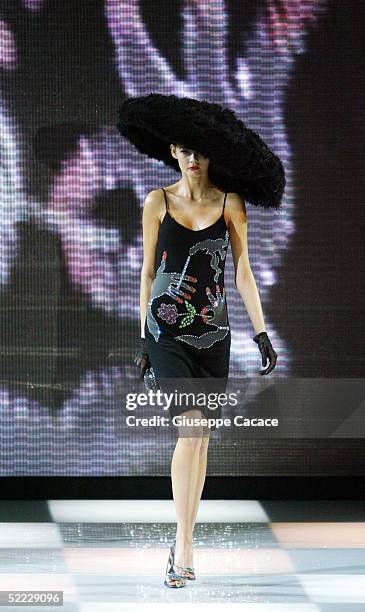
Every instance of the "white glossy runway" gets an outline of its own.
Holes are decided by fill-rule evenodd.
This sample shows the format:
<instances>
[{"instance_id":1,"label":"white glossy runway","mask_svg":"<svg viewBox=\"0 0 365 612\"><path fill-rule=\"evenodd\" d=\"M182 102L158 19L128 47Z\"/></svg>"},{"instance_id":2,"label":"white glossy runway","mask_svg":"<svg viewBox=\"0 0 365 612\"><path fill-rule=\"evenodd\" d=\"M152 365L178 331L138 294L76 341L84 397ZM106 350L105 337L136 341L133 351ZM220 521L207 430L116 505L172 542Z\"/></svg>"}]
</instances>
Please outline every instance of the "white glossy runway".
<instances>
[{"instance_id":1,"label":"white glossy runway","mask_svg":"<svg viewBox=\"0 0 365 612\"><path fill-rule=\"evenodd\" d=\"M57 610L86 612L116 610L142 610L181 609L214 611L223 609L258 612L316 612L364 612L365 605L365 502L338 501L234 501L230 500L202 501L194 534L194 563L197 579L181 589L169 589L162 583L170 546L175 534L175 518L173 502L169 500L109 500L76 501L54 500L47 502L0 502L0 590L63 590L64 607L32 606L31 610ZM1 606L0 610L24 610L18 606Z\"/></svg>"}]
</instances>

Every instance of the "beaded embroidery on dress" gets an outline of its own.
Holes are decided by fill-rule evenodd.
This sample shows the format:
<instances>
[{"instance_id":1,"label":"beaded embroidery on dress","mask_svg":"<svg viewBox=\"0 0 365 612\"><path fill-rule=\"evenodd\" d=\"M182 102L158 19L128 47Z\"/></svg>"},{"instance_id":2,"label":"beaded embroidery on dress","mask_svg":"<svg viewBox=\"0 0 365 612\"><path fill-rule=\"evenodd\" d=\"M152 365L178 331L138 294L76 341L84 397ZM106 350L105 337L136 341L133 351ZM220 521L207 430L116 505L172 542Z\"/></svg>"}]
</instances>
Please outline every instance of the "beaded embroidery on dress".
<instances>
[{"instance_id":1,"label":"beaded embroidery on dress","mask_svg":"<svg viewBox=\"0 0 365 612\"><path fill-rule=\"evenodd\" d=\"M157 343L162 333L172 337L177 341L186 343L199 349L211 347L215 343L225 338L229 331L229 327L224 280L224 269L229 240L229 233L224 219L225 193L222 216L210 226L201 230L192 230L178 223L169 213L165 190L166 213L160 226L156 254L156 264L155 277L152 285L150 299L147 306L147 316L146 321L149 330Z\"/></svg>"}]
</instances>

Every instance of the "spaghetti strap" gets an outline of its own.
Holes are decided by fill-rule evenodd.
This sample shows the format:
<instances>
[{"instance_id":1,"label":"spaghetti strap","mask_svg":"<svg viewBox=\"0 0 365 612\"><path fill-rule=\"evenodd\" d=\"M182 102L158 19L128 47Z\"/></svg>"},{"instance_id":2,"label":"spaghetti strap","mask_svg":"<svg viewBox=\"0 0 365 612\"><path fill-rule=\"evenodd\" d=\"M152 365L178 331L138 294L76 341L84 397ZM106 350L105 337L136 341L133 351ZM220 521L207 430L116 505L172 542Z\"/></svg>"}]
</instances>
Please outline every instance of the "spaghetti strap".
<instances>
[{"instance_id":1,"label":"spaghetti strap","mask_svg":"<svg viewBox=\"0 0 365 612\"><path fill-rule=\"evenodd\" d=\"M227 193L226 191L225 195L223 207L222 214L224 213L225 206Z\"/></svg>"},{"instance_id":2,"label":"spaghetti strap","mask_svg":"<svg viewBox=\"0 0 365 612\"><path fill-rule=\"evenodd\" d=\"M168 204L165 191L164 188L160 188L163 190L165 199L166 211L168 211Z\"/></svg>"}]
</instances>

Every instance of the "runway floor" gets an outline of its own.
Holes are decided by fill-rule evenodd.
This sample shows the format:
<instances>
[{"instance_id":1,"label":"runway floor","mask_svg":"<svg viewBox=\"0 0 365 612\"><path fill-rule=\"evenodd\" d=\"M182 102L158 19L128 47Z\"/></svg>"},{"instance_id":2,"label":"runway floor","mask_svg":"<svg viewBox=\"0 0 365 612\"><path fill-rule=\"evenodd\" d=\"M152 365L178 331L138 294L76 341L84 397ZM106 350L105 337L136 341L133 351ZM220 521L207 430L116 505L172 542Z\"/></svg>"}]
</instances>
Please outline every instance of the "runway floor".
<instances>
[{"instance_id":1,"label":"runway floor","mask_svg":"<svg viewBox=\"0 0 365 612\"><path fill-rule=\"evenodd\" d=\"M170 589L162 584L170 545L175 535L175 515L172 500L71 500L54 500L41 502L0 501L0 591L63 591L63 607L31 606L31 610L60 610L70 612L157 610L167 609L195 611L204 610L211 612L223 609L258 612L317 612L365 612L365 503L357 501L242 501L232 500L202 501L194 533L194 564L198 580L181 589ZM24 606L2 605L1 610L23 610Z\"/></svg>"}]
</instances>

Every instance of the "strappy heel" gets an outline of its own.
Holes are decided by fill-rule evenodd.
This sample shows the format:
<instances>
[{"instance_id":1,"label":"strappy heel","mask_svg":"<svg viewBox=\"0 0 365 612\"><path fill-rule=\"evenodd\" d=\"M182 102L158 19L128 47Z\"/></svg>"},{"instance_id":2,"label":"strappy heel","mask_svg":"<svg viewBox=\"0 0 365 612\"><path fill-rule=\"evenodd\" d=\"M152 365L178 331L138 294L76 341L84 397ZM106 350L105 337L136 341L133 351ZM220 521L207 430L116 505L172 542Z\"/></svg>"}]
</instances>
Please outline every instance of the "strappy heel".
<instances>
[{"instance_id":1,"label":"strappy heel","mask_svg":"<svg viewBox=\"0 0 365 612\"><path fill-rule=\"evenodd\" d=\"M178 568L179 572L179 574L188 580L196 580L196 576L195 573L194 568L190 567L182 567L175 564L174 563L174 567ZM174 553L175 551L176 537L172 546Z\"/></svg>"},{"instance_id":2,"label":"strappy heel","mask_svg":"<svg viewBox=\"0 0 365 612\"><path fill-rule=\"evenodd\" d=\"M180 588L186 586L186 578L182 575L175 571L176 566L174 563L174 559L175 549L173 543L170 548L170 551L166 569L164 584L171 588Z\"/></svg>"}]
</instances>

